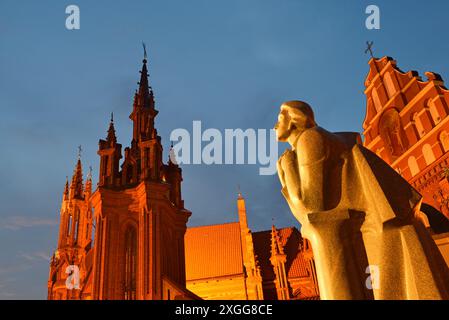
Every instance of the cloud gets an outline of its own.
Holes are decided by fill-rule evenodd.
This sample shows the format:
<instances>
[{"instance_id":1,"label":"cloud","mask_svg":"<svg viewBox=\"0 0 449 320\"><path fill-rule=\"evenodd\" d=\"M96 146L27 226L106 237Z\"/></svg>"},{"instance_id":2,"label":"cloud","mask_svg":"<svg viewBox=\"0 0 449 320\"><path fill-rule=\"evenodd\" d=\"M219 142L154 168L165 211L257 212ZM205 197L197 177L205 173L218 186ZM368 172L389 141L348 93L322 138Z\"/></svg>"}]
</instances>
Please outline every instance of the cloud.
<instances>
[{"instance_id":1,"label":"cloud","mask_svg":"<svg viewBox=\"0 0 449 320\"><path fill-rule=\"evenodd\" d=\"M59 222L55 219L44 218L34 217L16 216L12 216L0 219L0 229L17 230L25 228L35 227L50 226L54 226Z\"/></svg>"},{"instance_id":2,"label":"cloud","mask_svg":"<svg viewBox=\"0 0 449 320\"><path fill-rule=\"evenodd\" d=\"M41 260L48 262L50 261L50 255L46 252L42 251L38 251L36 252L29 253L21 252L18 255L18 256L28 261L43 261Z\"/></svg>"}]
</instances>

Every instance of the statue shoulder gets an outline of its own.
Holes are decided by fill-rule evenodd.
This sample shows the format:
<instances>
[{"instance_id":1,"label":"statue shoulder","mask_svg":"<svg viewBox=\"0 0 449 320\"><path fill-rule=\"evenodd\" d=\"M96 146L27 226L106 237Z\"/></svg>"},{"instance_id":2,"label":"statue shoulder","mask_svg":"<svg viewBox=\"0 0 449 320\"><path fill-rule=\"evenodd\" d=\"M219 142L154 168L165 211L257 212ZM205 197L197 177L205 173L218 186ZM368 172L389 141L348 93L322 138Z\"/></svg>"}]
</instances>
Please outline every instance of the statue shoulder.
<instances>
[{"instance_id":1,"label":"statue shoulder","mask_svg":"<svg viewBox=\"0 0 449 320\"><path fill-rule=\"evenodd\" d=\"M299 164L306 165L314 163L320 161L324 160L328 157L329 149L329 137L330 133L323 129L319 127L316 127L305 130L301 135L297 142L296 148L298 156Z\"/></svg>"}]
</instances>

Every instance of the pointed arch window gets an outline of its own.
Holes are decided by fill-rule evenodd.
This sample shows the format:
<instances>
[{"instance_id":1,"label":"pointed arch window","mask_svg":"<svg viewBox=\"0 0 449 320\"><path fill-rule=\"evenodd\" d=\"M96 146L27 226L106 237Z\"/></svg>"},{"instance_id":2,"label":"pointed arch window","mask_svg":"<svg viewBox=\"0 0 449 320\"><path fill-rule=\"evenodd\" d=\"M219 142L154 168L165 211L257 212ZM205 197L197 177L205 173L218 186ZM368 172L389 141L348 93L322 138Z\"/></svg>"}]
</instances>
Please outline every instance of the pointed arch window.
<instances>
[{"instance_id":1,"label":"pointed arch window","mask_svg":"<svg viewBox=\"0 0 449 320\"><path fill-rule=\"evenodd\" d=\"M137 233L134 227L129 226L126 230L125 235L125 249L124 282L124 296L125 300L136 300L136 284L137 262Z\"/></svg>"},{"instance_id":2,"label":"pointed arch window","mask_svg":"<svg viewBox=\"0 0 449 320\"><path fill-rule=\"evenodd\" d=\"M75 224L74 237L74 241L77 242L78 240L79 224L79 220L76 220Z\"/></svg>"},{"instance_id":3,"label":"pointed arch window","mask_svg":"<svg viewBox=\"0 0 449 320\"><path fill-rule=\"evenodd\" d=\"M426 107L428 108L431 115L433 121L435 125L439 123L441 121L441 117L437 108L435 104L432 100L429 99L425 104Z\"/></svg>"},{"instance_id":4,"label":"pointed arch window","mask_svg":"<svg viewBox=\"0 0 449 320\"><path fill-rule=\"evenodd\" d=\"M69 216L67 228L67 236L70 236L71 232L72 224L72 216L70 213Z\"/></svg>"},{"instance_id":5,"label":"pointed arch window","mask_svg":"<svg viewBox=\"0 0 449 320\"><path fill-rule=\"evenodd\" d=\"M419 113L415 113L412 118L412 122L415 126L419 138L423 137L425 133L425 130L421 120L418 114Z\"/></svg>"}]
</instances>

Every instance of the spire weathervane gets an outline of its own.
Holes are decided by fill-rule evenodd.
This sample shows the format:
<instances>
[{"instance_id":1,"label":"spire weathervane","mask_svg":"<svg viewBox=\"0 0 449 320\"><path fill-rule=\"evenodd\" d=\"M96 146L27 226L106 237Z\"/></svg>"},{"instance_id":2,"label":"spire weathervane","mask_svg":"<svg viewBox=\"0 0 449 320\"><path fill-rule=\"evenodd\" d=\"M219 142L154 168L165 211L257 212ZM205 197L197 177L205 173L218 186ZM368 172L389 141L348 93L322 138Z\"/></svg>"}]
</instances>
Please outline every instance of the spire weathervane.
<instances>
[{"instance_id":1,"label":"spire weathervane","mask_svg":"<svg viewBox=\"0 0 449 320\"><path fill-rule=\"evenodd\" d=\"M142 44L144 51L144 60L147 60L147 55L146 46L144 42L142 42Z\"/></svg>"},{"instance_id":2,"label":"spire weathervane","mask_svg":"<svg viewBox=\"0 0 449 320\"><path fill-rule=\"evenodd\" d=\"M365 54L369 53L372 59L373 57L374 59L373 52L372 48L373 46L373 41L368 41L366 42L367 46L367 49L365 50Z\"/></svg>"},{"instance_id":3,"label":"spire weathervane","mask_svg":"<svg viewBox=\"0 0 449 320\"><path fill-rule=\"evenodd\" d=\"M82 147L80 144L78 147L78 159L81 159Z\"/></svg>"}]
</instances>

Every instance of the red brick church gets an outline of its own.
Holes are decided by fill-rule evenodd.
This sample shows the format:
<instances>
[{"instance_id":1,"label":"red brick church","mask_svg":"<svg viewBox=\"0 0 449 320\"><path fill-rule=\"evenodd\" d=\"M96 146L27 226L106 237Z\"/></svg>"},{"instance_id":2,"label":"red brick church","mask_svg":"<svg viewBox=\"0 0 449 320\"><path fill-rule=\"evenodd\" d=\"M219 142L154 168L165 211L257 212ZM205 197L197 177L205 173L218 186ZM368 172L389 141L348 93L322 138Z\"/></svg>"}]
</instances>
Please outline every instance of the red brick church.
<instances>
[{"instance_id":1,"label":"red brick church","mask_svg":"<svg viewBox=\"0 0 449 320\"><path fill-rule=\"evenodd\" d=\"M384 57L380 59L373 58L369 61L370 69L365 82L365 93L367 97L366 115L363 125L365 141L363 145L374 152L396 170L417 190L423 195L425 204L434 207L449 217L449 187L448 183L449 167L449 93L440 75L432 72L424 73L428 80L423 80L416 71L403 72L397 66L396 61L389 57Z\"/></svg>"},{"instance_id":2,"label":"red brick church","mask_svg":"<svg viewBox=\"0 0 449 320\"><path fill-rule=\"evenodd\" d=\"M106 139L99 141L100 170L98 188L92 194L92 178L89 174L85 185L83 181L82 168L79 158L69 187L68 181L64 192L60 215L61 216L58 246L52 258L48 286L48 299L99 299L103 300L118 299L156 299L191 298L195 296L185 289L185 261L184 236L188 219L191 214L185 207L181 195L182 170L169 160L167 164L163 164L161 139L154 125L155 118L158 113L156 109L153 92L148 82L147 61L145 57L142 65L139 87L135 94L133 106L130 118L133 122L133 135L130 146L124 149L124 159L121 165L122 147L117 141L112 117ZM72 283L78 281L73 291L67 289L67 279L70 274ZM76 266L79 270L72 271L70 266ZM94 242L91 235L95 225Z\"/></svg>"},{"instance_id":3,"label":"red brick church","mask_svg":"<svg viewBox=\"0 0 449 320\"><path fill-rule=\"evenodd\" d=\"M77 299L97 299L101 300L122 299L278 299L282 300L319 298L313 254L309 244L296 227L278 228L272 226L271 230L253 232L248 225L245 200L240 193L237 200L237 221L209 226L186 227L191 212L185 209L181 194L182 170L169 159L165 164L162 158L162 144L155 128L155 118L157 114L153 92L148 81L147 61L145 56L142 66L139 87L135 94L130 118L133 123L133 136L129 147L124 148L117 141L112 116L105 140L99 140L100 171L97 189L93 192L91 174L83 181L82 163L78 159L72 179L66 182L61 208L58 246L51 259L48 286L48 299L56 300ZM365 82L366 116L363 123L364 145L388 163L424 196L423 218L448 263L449 259L449 222L439 211L449 216L449 93L439 75L431 72L426 73L428 80L424 82L415 71L402 72L391 57L369 60L370 70Z\"/></svg>"}]
</instances>

